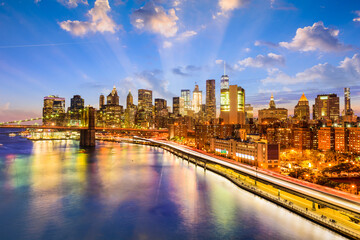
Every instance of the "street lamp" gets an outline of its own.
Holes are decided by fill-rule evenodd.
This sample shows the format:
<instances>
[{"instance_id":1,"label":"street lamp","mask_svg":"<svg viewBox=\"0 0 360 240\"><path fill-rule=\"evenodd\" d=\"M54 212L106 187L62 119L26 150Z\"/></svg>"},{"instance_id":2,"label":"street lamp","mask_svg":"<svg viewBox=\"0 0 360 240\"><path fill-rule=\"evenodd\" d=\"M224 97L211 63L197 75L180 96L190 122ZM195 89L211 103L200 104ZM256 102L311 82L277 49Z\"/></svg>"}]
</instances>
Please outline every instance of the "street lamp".
<instances>
[{"instance_id":1,"label":"street lamp","mask_svg":"<svg viewBox=\"0 0 360 240\"><path fill-rule=\"evenodd\" d=\"M357 185L353 184L352 187L352 189L356 190L355 191L355 195L357 195Z\"/></svg>"}]
</instances>

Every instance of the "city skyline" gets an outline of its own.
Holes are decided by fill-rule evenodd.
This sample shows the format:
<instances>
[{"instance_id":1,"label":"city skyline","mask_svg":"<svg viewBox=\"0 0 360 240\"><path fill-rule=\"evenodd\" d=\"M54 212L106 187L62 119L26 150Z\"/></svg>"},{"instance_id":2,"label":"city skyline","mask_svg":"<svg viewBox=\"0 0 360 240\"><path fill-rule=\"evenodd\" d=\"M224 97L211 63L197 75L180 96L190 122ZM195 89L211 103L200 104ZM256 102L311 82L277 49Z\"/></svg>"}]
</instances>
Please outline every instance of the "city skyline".
<instances>
[{"instance_id":1,"label":"city skyline","mask_svg":"<svg viewBox=\"0 0 360 240\"><path fill-rule=\"evenodd\" d=\"M220 78L223 73L224 59L231 84L246 88L246 103L252 104L256 116L258 110L267 107L272 92L278 107L288 108L290 116L303 91L312 106L317 95L335 93L340 97L340 112L344 109L343 88L350 87L352 105L355 115L360 113L360 96L356 80L360 79L360 59L356 40L359 36L359 5L351 0L348 4L303 1L302 3L291 4L284 1L170 1L146 1L132 2L99 0L95 1L36 1L21 3L17 1L0 1L0 28L7 33L0 41L0 78L3 86L0 90L0 121L13 120L41 116L42 97L53 94L66 98L67 108L73 95L81 95L87 104L97 107L99 95L110 93L113 84L119 91L120 104L125 106L127 93L131 89L137 101L137 88L153 90L153 98L163 98L172 104L172 98L180 96L181 89L194 89L196 81L201 91L206 92L206 79L216 79L216 104L218 110L220 105ZM203 3L209 4L209 10L199 12ZM281 23L286 18L286 27ZM205 104L205 93L201 102Z\"/></svg>"}]
</instances>

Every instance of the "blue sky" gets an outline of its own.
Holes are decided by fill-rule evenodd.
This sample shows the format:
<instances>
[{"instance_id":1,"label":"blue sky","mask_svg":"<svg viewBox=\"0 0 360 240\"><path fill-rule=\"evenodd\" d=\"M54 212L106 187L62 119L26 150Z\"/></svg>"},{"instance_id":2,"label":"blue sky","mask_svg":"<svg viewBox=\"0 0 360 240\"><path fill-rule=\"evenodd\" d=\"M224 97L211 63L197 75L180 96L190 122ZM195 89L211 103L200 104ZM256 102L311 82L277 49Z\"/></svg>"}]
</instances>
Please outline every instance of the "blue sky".
<instances>
[{"instance_id":1,"label":"blue sky","mask_svg":"<svg viewBox=\"0 0 360 240\"><path fill-rule=\"evenodd\" d=\"M360 115L360 54L359 50L360 28L360 1L310 0L295 1L277 0L157 0L152 1L134 0L0 0L0 121L11 120L40 116L44 96L54 94L65 97L67 107L73 94L79 94L85 99L85 103L97 107L99 94L108 94L114 84L119 91L121 104L125 103L127 93L130 89L137 100L137 88L153 89L153 98L166 98L171 105L173 96L179 96L181 89L193 89L196 81L205 96L205 83L207 79L217 79L216 91L219 95L220 78L223 72L223 61L225 60L230 83L242 86L246 91L246 102L252 104L256 110L266 107L272 92L279 106L288 108L290 114L303 91L312 105L317 94L336 93L341 97L341 111L343 107L343 87L351 87L352 108Z\"/></svg>"}]
</instances>

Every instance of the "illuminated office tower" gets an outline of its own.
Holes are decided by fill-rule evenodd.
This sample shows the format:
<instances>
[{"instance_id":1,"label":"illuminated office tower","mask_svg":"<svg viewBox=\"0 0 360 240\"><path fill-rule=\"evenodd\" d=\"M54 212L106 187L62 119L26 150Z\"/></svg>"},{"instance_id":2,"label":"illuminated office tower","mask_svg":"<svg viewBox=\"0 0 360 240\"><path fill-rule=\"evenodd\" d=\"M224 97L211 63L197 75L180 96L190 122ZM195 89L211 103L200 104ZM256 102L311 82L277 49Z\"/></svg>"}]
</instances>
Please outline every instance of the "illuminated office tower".
<instances>
[{"instance_id":1,"label":"illuminated office tower","mask_svg":"<svg viewBox=\"0 0 360 240\"><path fill-rule=\"evenodd\" d=\"M190 94L190 90L186 89L185 90L181 90L181 96L184 100L184 111L186 115L188 113L186 112L192 109L191 102Z\"/></svg>"},{"instance_id":2,"label":"illuminated office tower","mask_svg":"<svg viewBox=\"0 0 360 240\"><path fill-rule=\"evenodd\" d=\"M77 111L84 108L84 99L79 95L74 95L73 98L71 98L70 110L73 111Z\"/></svg>"},{"instance_id":3,"label":"illuminated office tower","mask_svg":"<svg viewBox=\"0 0 360 240\"><path fill-rule=\"evenodd\" d=\"M65 121L65 98L63 98L56 96L51 95L49 96L44 97L43 118L43 124L46 125L63 125L65 124L64 119Z\"/></svg>"},{"instance_id":4,"label":"illuminated office tower","mask_svg":"<svg viewBox=\"0 0 360 240\"><path fill-rule=\"evenodd\" d=\"M220 118L222 118L226 124L227 123L229 122L230 101L229 93L229 89L221 89L220 92Z\"/></svg>"},{"instance_id":5,"label":"illuminated office tower","mask_svg":"<svg viewBox=\"0 0 360 240\"><path fill-rule=\"evenodd\" d=\"M139 89L138 92L138 108L140 109L144 109L145 111L152 112L152 91L150 90L143 89Z\"/></svg>"},{"instance_id":6,"label":"illuminated office tower","mask_svg":"<svg viewBox=\"0 0 360 240\"><path fill-rule=\"evenodd\" d=\"M340 113L339 106L339 96L338 98L336 94L326 94L322 95L318 95L313 106L313 119L320 120L328 120L337 121L339 118Z\"/></svg>"},{"instance_id":7,"label":"illuminated office tower","mask_svg":"<svg viewBox=\"0 0 360 240\"><path fill-rule=\"evenodd\" d=\"M176 116L180 115L180 97L173 97L173 112L175 115Z\"/></svg>"},{"instance_id":8,"label":"illuminated office tower","mask_svg":"<svg viewBox=\"0 0 360 240\"><path fill-rule=\"evenodd\" d=\"M184 99L181 97L173 97L173 113L176 115L174 116L182 115L183 117L184 113Z\"/></svg>"},{"instance_id":9,"label":"illuminated office tower","mask_svg":"<svg viewBox=\"0 0 360 240\"><path fill-rule=\"evenodd\" d=\"M181 97L179 99L179 112L181 116L184 116L185 115L185 111L184 106L185 106L184 99L185 98Z\"/></svg>"},{"instance_id":10,"label":"illuminated office tower","mask_svg":"<svg viewBox=\"0 0 360 240\"><path fill-rule=\"evenodd\" d=\"M209 121L210 120L216 118L216 106L215 87L215 80L213 79L206 81L206 115Z\"/></svg>"},{"instance_id":11,"label":"illuminated office tower","mask_svg":"<svg viewBox=\"0 0 360 240\"><path fill-rule=\"evenodd\" d=\"M309 103L307 99L303 92L303 94L294 109L294 118L298 119L299 120L303 120L308 121L310 118L310 112Z\"/></svg>"},{"instance_id":12,"label":"illuminated office tower","mask_svg":"<svg viewBox=\"0 0 360 240\"><path fill-rule=\"evenodd\" d=\"M114 86L111 92L107 97L107 105L119 105L119 97L115 86Z\"/></svg>"},{"instance_id":13,"label":"illuminated office tower","mask_svg":"<svg viewBox=\"0 0 360 240\"><path fill-rule=\"evenodd\" d=\"M138 91L138 109L136 119L136 123L141 127L148 128L153 126L153 115L152 94L152 90L140 89Z\"/></svg>"},{"instance_id":14,"label":"illuminated office tower","mask_svg":"<svg viewBox=\"0 0 360 240\"><path fill-rule=\"evenodd\" d=\"M195 113L199 113L197 112L201 111L202 99L202 91L199 90L199 87L196 83L195 88L193 92L192 108L194 112Z\"/></svg>"},{"instance_id":15,"label":"illuminated office tower","mask_svg":"<svg viewBox=\"0 0 360 240\"><path fill-rule=\"evenodd\" d=\"M115 127L119 127L121 123L121 118L123 111L123 106L119 105L119 98L118 93L115 86L114 86L112 90L108 96L106 98L106 105L103 105L97 115L97 125L100 126L105 126L110 127L108 126Z\"/></svg>"},{"instance_id":16,"label":"illuminated office tower","mask_svg":"<svg viewBox=\"0 0 360 240\"><path fill-rule=\"evenodd\" d=\"M247 123L248 121L248 123L253 121L253 115L254 117L253 110L253 106L252 108L251 104L245 104L245 118Z\"/></svg>"},{"instance_id":17,"label":"illuminated office tower","mask_svg":"<svg viewBox=\"0 0 360 240\"><path fill-rule=\"evenodd\" d=\"M105 98L103 94L101 94L99 100L99 109L102 109L104 107L105 103Z\"/></svg>"},{"instance_id":18,"label":"illuminated office tower","mask_svg":"<svg viewBox=\"0 0 360 240\"><path fill-rule=\"evenodd\" d=\"M164 99L156 98L155 101L155 115L158 115L161 111L165 109L167 112L167 101Z\"/></svg>"},{"instance_id":19,"label":"illuminated office tower","mask_svg":"<svg viewBox=\"0 0 360 240\"><path fill-rule=\"evenodd\" d=\"M127 108L132 108L134 104L133 103L133 94L132 96L130 89L129 92L127 96L126 107Z\"/></svg>"},{"instance_id":20,"label":"illuminated office tower","mask_svg":"<svg viewBox=\"0 0 360 240\"><path fill-rule=\"evenodd\" d=\"M344 109L345 115L353 115L353 110L351 109L350 96L350 88L344 88L344 96L345 107Z\"/></svg>"},{"instance_id":21,"label":"illuminated office tower","mask_svg":"<svg viewBox=\"0 0 360 240\"><path fill-rule=\"evenodd\" d=\"M227 122L225 119L225 124L245 124L245 90L242 88L236 85L230 85L229 88L229 98L230 102L229 107L230 105L229 112L229 117Z\"/></svg>"}]
</instances>

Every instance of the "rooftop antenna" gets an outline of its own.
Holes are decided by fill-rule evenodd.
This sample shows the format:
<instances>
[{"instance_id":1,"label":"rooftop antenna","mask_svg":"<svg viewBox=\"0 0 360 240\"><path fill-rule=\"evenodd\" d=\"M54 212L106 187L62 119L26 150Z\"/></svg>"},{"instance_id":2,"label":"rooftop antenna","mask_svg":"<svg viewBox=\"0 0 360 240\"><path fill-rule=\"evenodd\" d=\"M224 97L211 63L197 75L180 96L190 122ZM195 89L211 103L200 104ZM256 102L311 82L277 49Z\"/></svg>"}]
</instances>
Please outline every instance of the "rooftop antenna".
<instances>
[{"instance_id":1,"label":"rooftop antenna","mask_svg":"<svg viewBox=\"0 0 360 240\"><path fill-rule=\"evenodd\" d=\"M224 59L224 75L226 75L226 63Z\"/></svg>"}]
</instances>

